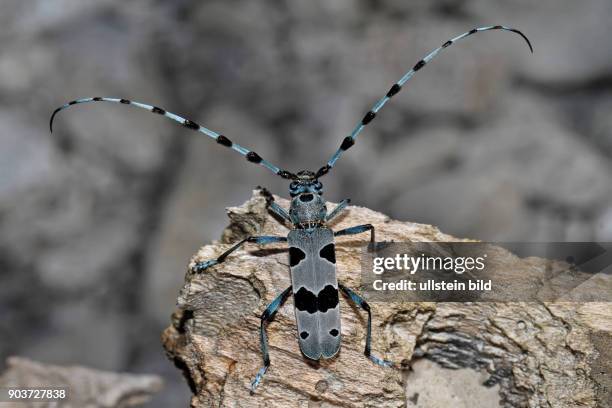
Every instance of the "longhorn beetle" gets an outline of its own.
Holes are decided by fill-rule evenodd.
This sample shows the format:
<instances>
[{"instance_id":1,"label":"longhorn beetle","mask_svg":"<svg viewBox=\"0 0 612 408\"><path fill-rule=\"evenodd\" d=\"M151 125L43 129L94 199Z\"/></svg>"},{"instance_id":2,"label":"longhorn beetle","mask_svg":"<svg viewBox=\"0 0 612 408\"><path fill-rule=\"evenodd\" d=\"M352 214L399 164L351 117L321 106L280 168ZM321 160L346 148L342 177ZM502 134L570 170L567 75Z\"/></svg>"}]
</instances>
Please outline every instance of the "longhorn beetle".
<instances>
[{"instance_id":1,"label":"longhorn beetle","mask_svg":"<svg viewBox=\"0 0 612 408\"><path fill-rule=\"evenodd\" d=\"M371 354L371 331L372 319L370 307L364 299L351 289L337 282L334 237L369 232L371 243L375 243L375 230L371 224L358 225L334 232L327 225L349 205L349 199L342 200L331 212L327 211L326 203L322 197L323 188L319 179L330 171L343 153L353 146L357 137L364 127L371 122L386 103L401 90L403 85L418 71L431 61L441 50L460 40L478 32L493 30L504 30L519 34L526 41L532 53L533 49L528 38L521 32L513 28L498 25L473 29L447 41L420 60L380 99L371 108L348 136L343 139L339 148L327 163L315 172L304 170L294 173L282 169L262 158L259 154L235 143L225 136L208 129L196 123L158 107L125 99L94 97L74 100L56 109L50 119L50 131L57 112L77 104L100 101L132 105L173 120L188 128L204 134L220 144L241 154L250 162L261 165L284 179L291 180L289 187L291 202L288 212L272 200L269 201L269 210L293 226L287 237L273 236L251 236L238 242L215 259L196 263L192 270L198 273L221 263L231 254L246 243L266 244L283 242L288 244L291 281L292 285L279 294L266 308L260 318L260 344L263 357L263 365L250 385L252 392L259 385L270 364L265 324L271 320L281 305L293 293L298 332L298 340L301 351L307 358L315 360L332 358L339 351L341 342L341 328L338 289L352 302L368 313L367 330L364 355L380 366L394 366L389 362Z\"/></svg>"}]
</instances>

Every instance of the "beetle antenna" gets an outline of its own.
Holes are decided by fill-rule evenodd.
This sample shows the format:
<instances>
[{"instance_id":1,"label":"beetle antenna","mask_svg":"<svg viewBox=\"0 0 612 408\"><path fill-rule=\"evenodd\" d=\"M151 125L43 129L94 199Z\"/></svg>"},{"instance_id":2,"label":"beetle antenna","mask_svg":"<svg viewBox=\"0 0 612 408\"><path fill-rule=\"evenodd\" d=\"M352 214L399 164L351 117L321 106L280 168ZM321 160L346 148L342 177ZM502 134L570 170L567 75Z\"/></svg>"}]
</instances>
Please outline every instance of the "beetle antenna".
<instances>
[{"instance_id":1,"label":"beetle antenna","mask_svg":"<svg viewBox=\"0 0 612 408\"><path fill-rule=\"evenodd\" d=\"M527 43L533 54L533 48L528 38L519 30L505 26L498 25L475 28L447 41L439 47L434 50L425 57L417 62L415 66L409 71L396 83L391 87L385 96L378 100L355 127L349 136L344 138L339 148L328 162L316 172L316 178L326 175L344 152L354 145L356 138L366 125L371 122L386 103L388 101L399 92L404 84L413 77L415 73L425 66L429 62L443 49L462 39L478 32L493 30L503 30L516 33L522 37Z\"/></svg>"},{"instance_id":2,"label":"beetle antenna","mask_svg":"<svg viewBox=\"0 0 612 408\"><path fill-rule=\"evenodd\" d=\"M50 119L50 131L53 132L53 122L56 115L61 111L71 106L79 104L99 101L117 103L135 106L137 107L165 117L179 123L189 129L200 132L216 141L219 144L232 149L242 155L250 162L263 166L282 178L289 179L297 179L296 175L280 168L268 161L264 159L255 152L233 142L225 136L217 133L190 120L182 117L158 107L138 102L125 99L102 97L92 97L74 100L56 109L53 113Z\"/></svg>"}]
</instances>

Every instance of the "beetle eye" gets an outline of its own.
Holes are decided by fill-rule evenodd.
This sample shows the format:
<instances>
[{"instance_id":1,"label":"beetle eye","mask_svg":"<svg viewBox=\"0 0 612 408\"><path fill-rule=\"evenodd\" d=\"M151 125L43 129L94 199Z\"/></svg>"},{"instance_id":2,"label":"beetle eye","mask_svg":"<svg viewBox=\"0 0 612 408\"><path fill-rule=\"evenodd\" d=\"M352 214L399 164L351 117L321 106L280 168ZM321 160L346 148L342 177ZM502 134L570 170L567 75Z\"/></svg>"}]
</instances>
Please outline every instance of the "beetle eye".
<instances>
[{"instance_id":1,"label":"beetle eye","mask_svg":"<svg viewBox=\"0 0 612 408\"><path fill-rule=\"evenodd\" d=\"M297 182L294 182L290 183L290 184L289 188L293 190L297 188L298 187L298 183Z\"/></svg>"},{"instance_id":2,"label":"beetle eye","mask_svg":"<svg viewBox=\"0 0 612 408\"><path fill-rule=\"evenodd\" d=\"M321 182L317 182L315 188L319 190L322 188L322 184Z\"/></svg>"}]
</instances>

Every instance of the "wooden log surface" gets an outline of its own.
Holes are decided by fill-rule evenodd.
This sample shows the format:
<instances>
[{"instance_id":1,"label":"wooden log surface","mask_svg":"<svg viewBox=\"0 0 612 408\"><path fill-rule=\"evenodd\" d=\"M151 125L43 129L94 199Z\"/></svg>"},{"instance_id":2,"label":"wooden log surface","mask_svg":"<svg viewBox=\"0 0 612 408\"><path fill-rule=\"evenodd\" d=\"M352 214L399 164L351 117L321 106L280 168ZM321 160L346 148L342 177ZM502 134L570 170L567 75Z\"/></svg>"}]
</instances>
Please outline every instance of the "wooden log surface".
<instances>
[{"instance_id":1,"label":"wooden log surface","mask_svg":"<svg viewBox=\"0 0 612 408\"><path fill-rule=\"evenodd\" d=\"M171 325L164 331L162 338L166 353L184 374L193 392L192 407L398 407L411 406L406 389L411 377L410 364L417 359L426 358L450 369L469 368L487 373L485 386L499 386L499 400L489 406L518 407L611 407L612 313L609 303L559 302L555 303L515 302L444 303L418 302L372 303L373 323L373 352L401 365L396 369L375 366L363 355L367 315L341 299L343 341L341 351L334 359L313 363L301 355L298 345L292 300L288 300L268 326L271 366L257 391L251 395L249 385L262 364L259 343L260 314L275 296L290 285L287 250L283 244L260 246L248 243L224 262L197 275L188 269ZM243 206L228 208L229 224L220 241L201 248L189 264L217 257L233 243L249 235L286 235L289 230L266 211L266 197L257 190ZM459 241L455 237L442 233L435 226L396 221L367 208L351 206L332 226L335 230L369 222L376 227L377 241ZM361 251L369 236L338 237L336 241L338 280L349 287L359 288ZM524 270L544 267L544 263L536 258L520 259L508 252L506 261L517 276ZM281 206L288 209L288 200L274 197Z\"/></svg>"}]
</instances>

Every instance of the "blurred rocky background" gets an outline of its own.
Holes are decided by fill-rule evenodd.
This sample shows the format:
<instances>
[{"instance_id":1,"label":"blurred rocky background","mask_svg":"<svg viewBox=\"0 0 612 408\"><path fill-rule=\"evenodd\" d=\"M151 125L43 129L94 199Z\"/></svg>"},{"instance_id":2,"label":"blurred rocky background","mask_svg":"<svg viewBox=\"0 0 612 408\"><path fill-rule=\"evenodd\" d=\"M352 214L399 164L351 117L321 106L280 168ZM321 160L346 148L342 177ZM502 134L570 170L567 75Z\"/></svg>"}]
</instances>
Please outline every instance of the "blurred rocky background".
<instances>
[{"instance_id":1,"label":"blurred rocky background","mask_svg":"<svg viewBox=\"0 0 612 408\"><path fill-rule=\"evenodd\" d=\"M488 2L483 0L399 1L348 0L295 2L209 1L5 0L0 7L0 358L15 354L51 364L85 365L97 369L162 375L167 387L147 405L151 407L187 406L190 392L178 372L164 357L158 336L169 320L188 259L200 245L218 237L226 222L224 207L244 202L257 184L285 196L288 183L200 136L164 119L130 107L102 103L77 106L59 116L52 136L47 121L54 108L74 98L89 96L117 96L147 102L184 115L254 149L265 158L289 170L320 168L367 110L413 64L444 41L477 25L508 24L524 30L535 46L533 56L518 36L501 32L482 33L452 47L414 77L359 138L358 142L323 181L330 201L346 198L399 219L436 224L446 233L486 240L521 241L612 240L612 50L608 34L612 31L612 3L606 0L561 0Z\"/></svg>"}]
</instances>

